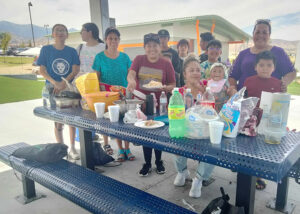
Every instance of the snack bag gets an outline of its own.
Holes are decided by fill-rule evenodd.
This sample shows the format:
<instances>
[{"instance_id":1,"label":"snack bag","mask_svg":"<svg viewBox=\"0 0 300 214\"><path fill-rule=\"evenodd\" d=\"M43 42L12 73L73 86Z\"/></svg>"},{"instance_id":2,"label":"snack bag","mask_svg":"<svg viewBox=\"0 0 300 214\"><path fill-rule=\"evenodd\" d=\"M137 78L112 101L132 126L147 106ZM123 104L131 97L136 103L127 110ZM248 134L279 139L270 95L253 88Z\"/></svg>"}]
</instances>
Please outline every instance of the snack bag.
<instances>
[{"instance_id":1,"label":"snack bag","mask_svg":"<svg viewBox=\"0 0 300 214\"><path fill-rule=\"evenodd\" d=\"M240 120L241 110L241 103L243 99L244 93L246 89L245 87L244 87L230 98L223 106L219 114L219 115L222 121L223 119L224 124L224 128L223 135L227 137L235 138L236 137L238 133Z\"/></svg>"}]
</instances>

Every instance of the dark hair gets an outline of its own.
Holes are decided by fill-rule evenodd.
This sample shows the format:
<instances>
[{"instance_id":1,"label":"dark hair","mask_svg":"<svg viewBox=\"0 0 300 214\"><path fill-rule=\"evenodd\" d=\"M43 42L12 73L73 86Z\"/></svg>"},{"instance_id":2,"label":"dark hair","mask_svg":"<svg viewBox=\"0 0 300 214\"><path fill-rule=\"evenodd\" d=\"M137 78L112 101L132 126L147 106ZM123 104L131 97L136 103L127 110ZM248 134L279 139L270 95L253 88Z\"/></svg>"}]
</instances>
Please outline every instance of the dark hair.
<instances>
[{"instance_id":1,"label":"dark hair","mask_svg":"<svg viewBox=\"0 0 300 214\"><path fill-rule=\"evenodd\" d=\"M218 40L212 40L208 42L206 50L207 48L207 51L209 47L212 46L217 46L218 48L222 48L222 45L220 41Z\"/></svg>"},{"instance_id":2,"label":"dark hair","mask_svg":"<svg viewBox=\"0 0 300 214\"><path fill-rule=\"evenodd\" d=\"M253 34L255 30L257 25L260 24L264 24L268 26L269 30L269 34L271 34L271 21L268 19L258 19L258 21L257 19L254 27L253 32Z\"/></svg>"},{"instance_id":3,"label":"dark hair","mask_svg":"<svg viewBox=\"0 0 300 214\"><path fill-rule=\"evenodd\" d=\"M215 37L209 32L205 32L200 34L200 38L204 41L208 42L215 39Z\"/></svg>"},{"instance_id":4,"label":"dark hair","mask_svg":"<svg viewBox=\"0 0 300 214\"><path fill-rule=\"evenodd\" d=\"M179 46L183 45L187 45L189 50L189 47L190 49L188 40L184 39L183 39L179 40L179 41L177 45L177 50L179 47Z\"/></svg>"},{"instance_id":5,"label":"dark hair","mask_svg":"<svg viewBox=\"0 0 300 214\"><path fill-rule=\"evenodd\" d=\"M106 40L109 34L112 33L116 34L118 38L119 37L120 39L120 32L114 27L110 27L106 29L105 34L105 40Z\"/></svg>"},{"instance_id":6,"label":"dark hair","mask_svg":"<svg viewBox=\"0 0 300 214\"><path fill-rule=\"evenodd\" d=\"M158 43L156 44L160 44L160 42L158 34L150 33L145 35L144 36L144 46L148 43L152 41L153 42Z\"/></svg>"},{"instance_id":7,"label":"dark hair","mask_svg":"<svg viewBox=\"0 0 300 214\"><path fill-rule=\"evenodd\" d=\"M60 23L56 24L52 27L52 35L53 33L55 28L59 26L64 27L68 35L68 30L66 26L63 24L58 24Z\"/></svg>"},{"instance_id":8,"label":"dark hair","mask_svg":"<svg viewBox=\"0 0 300 214\"><path fill-rule=\"evenodd\" d=\"M96 40L100 43L104 43L103 40L102 41L99 37L99 30L96 24L92 23L86 23L81 26L88 32L90 32L91 30L93 38Z\"/></svg>"},{"instance_id":9,"label":"dark hair","mask_svg":"<svg viewBox=\"0 0 300 214\"><path fill-rule=\"evenodd\" d=\"M271 51L264 51L256 55L256 60L255 65L257 65L261 59L268 60L272 60L275 67L276 65L276 59L274 55Z\"/></svg>"},{"instance_id":10,"label":"dark hair","mask_svg":"<svg viewBox=\"0 0 300 214\"><path fill-rule=\"evenodd\" d=\"M195 53L190 53L185 59L183 63L183 71L184 73L188 65L192 62L196 62L200 65L199 57L194 54Z\"/></svg>"}]
</instances>

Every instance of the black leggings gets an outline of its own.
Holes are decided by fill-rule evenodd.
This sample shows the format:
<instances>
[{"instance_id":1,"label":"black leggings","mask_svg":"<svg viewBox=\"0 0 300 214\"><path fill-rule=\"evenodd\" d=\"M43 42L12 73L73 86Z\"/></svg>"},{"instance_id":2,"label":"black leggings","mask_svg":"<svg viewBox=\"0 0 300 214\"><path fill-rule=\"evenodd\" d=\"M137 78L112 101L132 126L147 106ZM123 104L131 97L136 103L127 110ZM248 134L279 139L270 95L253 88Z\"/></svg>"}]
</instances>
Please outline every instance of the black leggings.
<instances>
[{"instance_id":1,"label":"black leggings","mask_svg":"<svg viewBox=\"0 0 300 214\"><path fill-rule=\"evenodd\" d=\"M152 153L153 148L152 150L152 148L143 146L143 148L144 158L147 165L151 165ZM155 164L156 164L161 161L162 151L154 149L156 159Z\"/></svg>"}]
</instances>

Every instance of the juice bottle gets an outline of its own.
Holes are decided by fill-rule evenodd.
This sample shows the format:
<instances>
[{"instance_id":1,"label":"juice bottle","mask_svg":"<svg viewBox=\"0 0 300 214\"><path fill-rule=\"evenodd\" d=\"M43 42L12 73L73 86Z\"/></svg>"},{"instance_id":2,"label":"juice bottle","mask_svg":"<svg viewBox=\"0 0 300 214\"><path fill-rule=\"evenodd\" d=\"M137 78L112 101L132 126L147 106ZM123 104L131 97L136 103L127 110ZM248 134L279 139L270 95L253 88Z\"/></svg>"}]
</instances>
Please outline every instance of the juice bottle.
<instances>
[{"instance_id":1,"label":"juice bottle","mask_svg":"<svg viewBox=\"0 0 300 214\"><path fill-rule=\"evenodd\" d=\"M182 96L179 92L178 88L173 89L173 94L170 99L168 107L169 128L169 133L172 139L173 138L177 138L184 137L185 133L185 107L184 102L182 98Z\"/></svg>"}]
</instances>

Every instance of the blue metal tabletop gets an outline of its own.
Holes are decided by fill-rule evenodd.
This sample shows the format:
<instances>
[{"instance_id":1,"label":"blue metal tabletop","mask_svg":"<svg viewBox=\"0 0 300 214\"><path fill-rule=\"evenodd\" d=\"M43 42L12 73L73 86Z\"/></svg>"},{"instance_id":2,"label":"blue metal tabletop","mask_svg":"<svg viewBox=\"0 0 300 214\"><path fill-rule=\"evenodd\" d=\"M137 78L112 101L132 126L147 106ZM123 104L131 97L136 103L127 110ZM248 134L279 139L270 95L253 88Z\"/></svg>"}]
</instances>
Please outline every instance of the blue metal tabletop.
<instances>
[{"instance_id":1,"label":"blue metal tabletop","mask_svg":"<svg viewBox=\"0 0 300 214\"><path fill-rule=\"evenodd\" d=\"M112 123L106 119L97 119L93 112L80 109L51 109L42 107L38 107L33 110L35 115L43 118L70 125L87 130L123 139L135 143L183 156L196 160L202 161L216 165L249 175L265 178L272 181L279 182L289 171L300 156L300 133L290 132L283 138L281 144L275 145L268 144L264 142L264 136L251 137L240 135L235 138L229 138L223 137L220 145L212 145L209 140L196 140L184 138L180 139L171 139L168 132L168 126L155 129L144 129L136 127L132 124L125 124L121 121L116 123Z\"/></svg>"}]
</instances>

